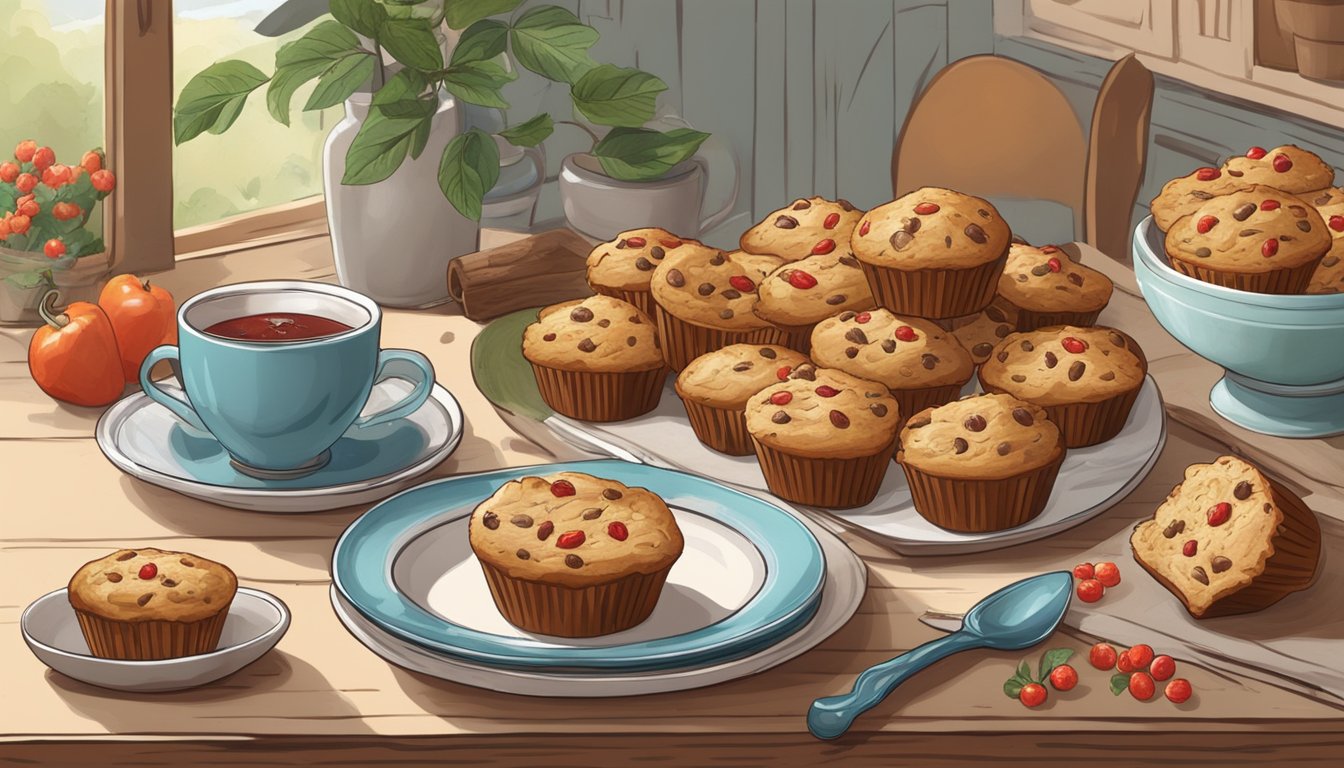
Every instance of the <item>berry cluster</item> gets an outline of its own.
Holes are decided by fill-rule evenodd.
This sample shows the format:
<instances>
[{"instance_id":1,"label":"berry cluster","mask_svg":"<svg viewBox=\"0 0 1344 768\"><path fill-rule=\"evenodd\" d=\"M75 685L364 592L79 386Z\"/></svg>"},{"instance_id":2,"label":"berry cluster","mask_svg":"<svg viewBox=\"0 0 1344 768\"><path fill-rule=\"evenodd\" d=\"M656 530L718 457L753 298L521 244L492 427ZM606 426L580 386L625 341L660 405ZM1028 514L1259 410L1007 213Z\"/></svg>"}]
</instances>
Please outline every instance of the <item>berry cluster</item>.
<instances>
[{"instance_id":1,"label":"berry cluster","mask_svg":"<svg viewBox=\"0 0 1344 768\"><path fill-rule=\"evenodd\" d=\"M1112 562L1101 562L1096 564L1088 563L1077 564L1073 569L1073 575L1077 582L1076 593L1080 600L1087 603L1093 603L1098 601L1104 596L1105 590L1119 585L1121 581L1120 573L1117 565Z\"/></svg>"},{"instance_id":2,"label":"berry cluster","mask_svg":"<svg viewBox=\"0 0 1344 768\"><path fill-rule=\"evenodd\" d=\"M19 142L14 152L14 160L0 163L0 244L13 250L42 252L52 260L68 254L78 256L103 250L102 242L84 228L95 203L105 198L116 187L116 179L112 172L104 168L104 156L100 150L85 152L78 165L65 165L57 162L54 151L31 140Z\"/></svg>"},{"instance_id":3,"label":"berry cluster","mask_svg":"<svg viewBox=\"0 0 1344 768\"><path fill-rule=\"evenodd\" d=\"M1078 683L1078 672L1066 662L1076 652L1067 648L1050 649L1043 653L1038 665L1037 672L1034 676L1030 666L1026 660L1021 662L1014 676L1005 681L1003 688L1005 695L1019 700L1025 706L1032 708L1038 707L1046 701L1048 694L1045 685L1047 681L1057 691L1063 692L1073 689Z\"/></svg>"},{"instance_id":4,"label":"berry cluster","mask_svg":"<svg viewBox=\"0 0 1344 768\"><path fill-rule=\"evenodd\" d=\"M1145 701L1154 698L1157 682L1168 681L1163 694L1169 701L1179 704L1188 700L1193 692L1190 682L1183 678L1173 678L1176 671L1175 660L1169 655L1155 655L1153 648L1146 644L1139 644L1119 653L1108 643L1098 643L1089 651L1089 662L1095 668L1104 671L1115 671L1110 680L1110 687L1113 694L1118 696L1127 689L1136 700Z\"/></svg>"}]
</instances>

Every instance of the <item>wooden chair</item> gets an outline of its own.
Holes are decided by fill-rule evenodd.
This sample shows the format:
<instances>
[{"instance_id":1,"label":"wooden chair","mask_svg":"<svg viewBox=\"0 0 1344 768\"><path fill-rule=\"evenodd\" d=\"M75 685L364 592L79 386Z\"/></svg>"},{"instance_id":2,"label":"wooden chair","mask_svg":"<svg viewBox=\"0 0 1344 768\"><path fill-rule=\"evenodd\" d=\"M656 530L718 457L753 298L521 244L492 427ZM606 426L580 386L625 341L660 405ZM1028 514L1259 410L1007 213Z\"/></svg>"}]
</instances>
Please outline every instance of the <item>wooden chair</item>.
<instances>
[{"instance_id":1,"label":"wooden chair","mask_svg":"<svg viewBox=\"0 0 1344 768\"><path fill-rule=\"evenodd\" d=\"M1073 235L1123 263L1130 262L1129 239L1137 194L1144 175L1153 89L1152 75L1132 54L1117 61L1103 81L1093 110L1091 136L1085 139L1082 127L1064 93L1039 71L1017 61L992 55L974 56L955 61L937 74L912 105L893 152L891 168L893 192L897 197L925 185L946 187L988 198L1048 200L1073 211Z\"/></svg>"}]
</instances>

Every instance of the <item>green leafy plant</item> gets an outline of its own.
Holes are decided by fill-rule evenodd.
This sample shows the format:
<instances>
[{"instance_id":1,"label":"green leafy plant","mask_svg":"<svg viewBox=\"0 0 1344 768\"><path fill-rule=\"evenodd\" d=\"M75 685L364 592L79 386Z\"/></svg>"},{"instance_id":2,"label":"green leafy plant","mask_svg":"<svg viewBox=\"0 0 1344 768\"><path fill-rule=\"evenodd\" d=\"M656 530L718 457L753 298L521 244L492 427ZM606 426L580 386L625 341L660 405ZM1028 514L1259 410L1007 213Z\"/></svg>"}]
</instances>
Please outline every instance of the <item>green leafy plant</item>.
<instances>
[{"instance_id":1,"label":"green leafy plant","mask_svg":"<svg viewBox=\"0 0 1344 768\"><path fill-rule=\"evenodd\" d=\"M303 84L317 80L303 110L322 110L339 104L360 90L372 91L371 108L348 150L342 184L373 184L390 177L408 157L418 159L426 147L441 89L465 103L496 109L509 118L503 91L521 67L568 88L576 117L609 129L602 136L577 120L555 120L545 112L520 121L507 121L498 135L517 147L533 147L546 140L560 123L582 128L592 139L591 151L609 177L624 181L651 181L694 154L709 134L685 128L663 132L644 127L654 116L657 95L668 88L661 79L642 70L597 63L588 54L600 34L564 8L547 4L520 10L523 0L329 0L330 17L279 49L271 76L241 60L218 61L192 78L181 92L174 111L175 141L180 144L204 133L222 134L236 121L250 94L266 85L266 107L276 120L288 126L293 95ZM439 160L438 181L445 198L466 218L480 219L483 197L499 179L499 150L493 138L478 128L453 138ZM445 26L461 33L446 62L436 31ZM388 78L381 64L384 50L403 67Z\"/></svg>"}]
</instances>

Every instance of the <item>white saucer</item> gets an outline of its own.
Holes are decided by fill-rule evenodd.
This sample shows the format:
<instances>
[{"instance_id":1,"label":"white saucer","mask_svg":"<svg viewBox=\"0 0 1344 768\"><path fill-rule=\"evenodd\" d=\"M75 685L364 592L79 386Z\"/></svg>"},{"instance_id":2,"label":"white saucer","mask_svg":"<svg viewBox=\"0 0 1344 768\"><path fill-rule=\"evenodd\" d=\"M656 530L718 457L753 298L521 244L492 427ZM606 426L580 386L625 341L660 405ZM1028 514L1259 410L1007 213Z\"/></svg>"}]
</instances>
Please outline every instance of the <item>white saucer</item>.
<instances>
[{"instance_id":1,"label":"white saucer","mask_svg":"<svg viewBox=\"0 0 1344 768\"><path fill-rule=\"evenodd\" d=\"M282 601L266 592L240 587L230 607L217 651L205 654L156 661L129 661L105 659L91 656L65 588L48 593L28 606L21 616L21 630L27 644L36 657L52 669L74 679L96 686L129 692L165 692L197 687L230 675L257 660L277 644L290 625L290 612Z\"/></svg>"},{"instance_id":2,"label":"white saucer","mask_svg":"<svg viewBox=\"0 0 1344 768\"><path fill-rule=\"evenodd\" d=\"M464 418L460 405L446 389L436 383L426 404L406 418L363 429L350 429L331 449L331 459L323 468L302 477L279 480L260 479L237 472L216 439L179 421L168 410L139 392L122 399L106 411L97 425L96 439L105 456L122 471L143 481L216 504L254 511L300 513L371 503L408 487L417 477L437 465L457 448L463 434ZM394 377L376 384L364 412L380 410L409 393L412 383ZM161 388L173 395L181 395L175 381L160 382Z\"/></svg>"}]
</instances>

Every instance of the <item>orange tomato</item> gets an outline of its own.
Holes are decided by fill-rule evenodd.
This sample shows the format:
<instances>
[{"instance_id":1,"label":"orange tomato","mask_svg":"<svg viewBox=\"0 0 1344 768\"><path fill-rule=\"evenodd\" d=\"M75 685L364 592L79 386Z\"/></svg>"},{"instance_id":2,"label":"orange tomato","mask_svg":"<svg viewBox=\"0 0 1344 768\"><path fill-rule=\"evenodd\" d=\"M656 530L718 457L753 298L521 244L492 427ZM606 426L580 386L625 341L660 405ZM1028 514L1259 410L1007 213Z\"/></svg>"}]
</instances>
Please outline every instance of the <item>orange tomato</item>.
<instances>
[{"instance_id":1,"label":"orange tomato","mask_svg":"<svg viewBox=\"0 0 1344 768\"><path fill-rule=\"evenodd\" d=\"M14 154L16 159L23 164L31 161L38 148L36 142L32 140L23 140L17 145Z\"/></svg>"},{"instance_id":2,"label":"orange tomato","mask_svg":"<svg viewBox=\"0 0 1344 768\"><path fill-rule=\"evenodd\" d=\"M152 349L162 344L175 344L177 340L176 311L174 299L166 289L132 275L126 274L112 278L103 289L97 303L106 313L115 332L125 381L137 383L142 362Z\"/></svg>"},{"instance_id":3,"label":"orange tomato","mask_svg":"<svg viewBox=\"0 0 1344 768\"><path fill-rule=\"evenodd\" d=\"M73 302L59 315L52 314L58 294L51 290L44 299L39 313L47 323L35 332L28 349L28 362L31 375L40 388L52 398L77 405L94 407L108 405L120 397L125 385L113 326L104 311L96 305L85 302Z\"/></svg>"},{"instance_id":4,"label":"orange tomato","mask_svg":"<svg viewBox=\"0 0 1344 768\"><path fill-rule=\"evenodd\" d=\"M103 156L100 151L92 150L85 153L82 157L80 164L81 167L91 174L96 172L102 169L103 161Z\"/></svg>"}]
</instances>

